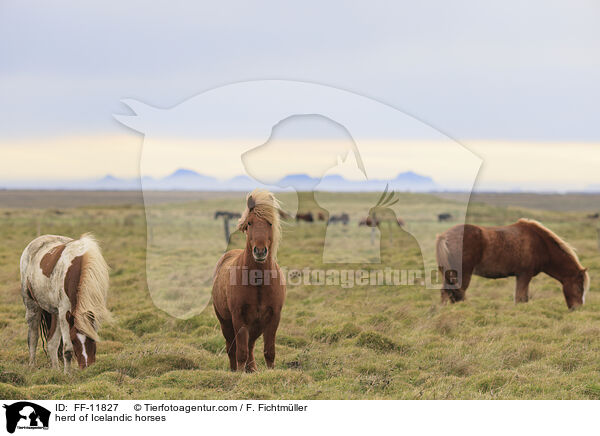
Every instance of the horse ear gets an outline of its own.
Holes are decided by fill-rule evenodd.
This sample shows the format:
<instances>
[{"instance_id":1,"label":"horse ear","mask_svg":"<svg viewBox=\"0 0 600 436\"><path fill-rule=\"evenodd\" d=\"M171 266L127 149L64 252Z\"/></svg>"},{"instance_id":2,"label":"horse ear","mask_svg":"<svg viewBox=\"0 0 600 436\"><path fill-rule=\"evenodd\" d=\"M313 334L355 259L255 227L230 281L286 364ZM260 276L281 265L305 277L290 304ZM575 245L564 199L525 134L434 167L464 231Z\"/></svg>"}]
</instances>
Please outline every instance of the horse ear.
<instances>
[{"instance_id":1,"label":"horse ear","mask_svg":"<svg viewBox=\"0 0 600 436\"><path fill-rule=\"evenodd\" d=\"M251 195L250 195L247 200L247 206L249 210L250 211L251 211L255 208L256 204L255 201Z\"/></svg>"}]
</instances>

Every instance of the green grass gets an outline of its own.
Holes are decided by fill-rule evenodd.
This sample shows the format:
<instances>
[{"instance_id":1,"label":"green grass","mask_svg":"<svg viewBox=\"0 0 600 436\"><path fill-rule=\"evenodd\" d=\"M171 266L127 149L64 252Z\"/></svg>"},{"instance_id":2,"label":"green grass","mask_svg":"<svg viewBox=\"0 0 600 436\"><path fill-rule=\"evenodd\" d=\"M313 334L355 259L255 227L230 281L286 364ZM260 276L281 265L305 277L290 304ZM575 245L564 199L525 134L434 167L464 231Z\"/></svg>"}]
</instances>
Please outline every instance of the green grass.
<instances>
[{"instance_id":1,"label":"green grass","mask_svg":"<svg viewBox=\"0 0 600 436\"><path fill-rule=\"evenodd\" d=\"M246 398L279 399L600 399L600 299L594 294L600 265L595 222L585 218L586 212L533 209L475 203L469 208L468 221L480 224L508 224L523 216L541 220L578 249L582 263L591 269L592 287L585 307L569 313L558 283L542 275L533 280L529 304L513 304L514 279L488 280L474 277L463 304L440 306L438 290L426 289L419 283L407 286L289 286L278 335L276 369L267 371L262 356L262 341L255 347L260 372L253 374L231 373L217 319L210 306L188 319L174 318L167 313L195 314L189 310L191 294L185 283L194 283L194 264L213 255L206 248L213 239L222 237L222 223L211 218L215 209L239 210L243 204L242 196L211 196L193 202L161 205L155 210L172 226L175 243L159 253L167 264L180 266L185 273L169 272L168 278L182 284L180 294L167 285L151 292L146 285L146 218L142 206L101 206L43 209L0 208L0 398L107 399L229 399ZM21 251L39 232L74 236L92 230L100 240L112 272L109 306L116 320L102 329L96 364L86 370L74 370L70 376L53 370L40 347L36 368L28 368L24 308L20 298L18 265ZM331 267L320 263L325 227L322 223L285 225L279 259L281 265L291 269ZM424 236L423 258L431 262L434 235L450 225L436 223L435 214L460 210L460 205L428 195L402 194L402 214L412 234ZM382 239L382 265L365 264L364 269L378 269L386 266L415 268L422 264L420 247L411 236L400 232ZM354 206L357 196L336 194L325 198L336 209L348 211L353 219L347 231L354 232L360 211ZM302 208L318 210L310 197L300 199ZM153 243L163 248L160 232L153 235ZM238 247L243 240L235 234L231 244Z\"/></svg>"}]
</instances>

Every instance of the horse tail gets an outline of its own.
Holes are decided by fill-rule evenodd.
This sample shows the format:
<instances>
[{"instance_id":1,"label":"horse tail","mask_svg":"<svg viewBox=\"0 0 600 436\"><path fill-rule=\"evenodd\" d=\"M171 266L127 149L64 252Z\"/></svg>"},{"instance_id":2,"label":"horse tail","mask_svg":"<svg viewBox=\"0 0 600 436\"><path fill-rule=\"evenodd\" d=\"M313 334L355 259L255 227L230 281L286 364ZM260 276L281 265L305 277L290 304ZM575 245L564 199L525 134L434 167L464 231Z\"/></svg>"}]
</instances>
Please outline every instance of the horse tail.
<instances>
[{"instance_id":1,"label":"horse tail","mask_svg":"<svg viewBox=\"0 0 600 436\"><path fill-rule=\"evenodd\" d=\"M439 271L440 271L445 281L449 284L455 285L458 280L456 273L456 267L453 263L452 254L449 247L447 232L442 234L437 235L436 242L436 257Z\"/></svg>"},{"instance_id":2,"label":"horse tail","mask_svg":"<svg viewBox=\"0 0 600 436\"><path fill-rule=\"evenodd\" d=\"M51 327L52 319L52 314L42 309L41 312L41 317L39 325L40 332L40 336L42 341L42 348L45 354L48 355L47 351L47 347L46 345L49 338L49 332Z\"/></svg>"},{"instance_id":3,"label":"horse tail","mask_svg":"<svg viewBox=\"0 0 600 436\"><path fill-rule=\"evenodd\" d=\"M42 342L42 348L47 357L48 356L47 347L47 342L51 337L51 333L55 334L57 326L56 314L53 314L42 309L41 313L40 326L40 334ZM58 355L59 359L63 357L62 352L63 352L62 348L62 337L59 343L58 351Z\"/></svg>"},{"instance_id":4,"label":"horse tail","mask_svg":"<svg viewBox=\"0 0 600 436\"><path fill-rule=\"evenodd\" d=\"M450 268L449 258L449 254L448 241L445 233L437 235L436 240L436 258L438 267L442 272Z\"/></svg>"},{"instance_id":5,"label":"horse tail","mask_svg":"<svg viewBox=\"0 0 600 436\"><path fill-rule=\"evenodd\" d=\"M72 242L74 243L81 244L83 254L82 256L81 271L78 291L77 304L74 314L76 328L81 332L95 341L99 340L97 332L101 324L105 321L109 321L112 317L106 306L107 295L109 286L109 267L102 256L100 248L94 237L90 234L85 234L77 241Z\"/></svg>"}]
</instances>

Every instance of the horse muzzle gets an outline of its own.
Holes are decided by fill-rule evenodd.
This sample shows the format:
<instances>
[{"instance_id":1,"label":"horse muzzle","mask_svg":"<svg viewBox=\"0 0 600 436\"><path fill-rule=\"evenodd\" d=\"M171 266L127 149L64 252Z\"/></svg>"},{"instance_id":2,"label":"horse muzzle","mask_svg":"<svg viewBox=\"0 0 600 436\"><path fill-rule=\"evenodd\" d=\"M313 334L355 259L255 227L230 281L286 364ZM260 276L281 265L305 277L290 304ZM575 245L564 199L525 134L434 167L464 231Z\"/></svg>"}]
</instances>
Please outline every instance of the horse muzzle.
<instances>
[{"instance_id":1,"label":"horse muzzle","mask_svg":"<svg viewBox=\"0 0 600 436\"><path fill-rule=\"evenodd\" d=\"M252 253L253 257L257 262L262 263L266 260L268 252L268 248L264 247L263 249L259 249L258 247L254 247Z\"/></svg>"}]
</instances>

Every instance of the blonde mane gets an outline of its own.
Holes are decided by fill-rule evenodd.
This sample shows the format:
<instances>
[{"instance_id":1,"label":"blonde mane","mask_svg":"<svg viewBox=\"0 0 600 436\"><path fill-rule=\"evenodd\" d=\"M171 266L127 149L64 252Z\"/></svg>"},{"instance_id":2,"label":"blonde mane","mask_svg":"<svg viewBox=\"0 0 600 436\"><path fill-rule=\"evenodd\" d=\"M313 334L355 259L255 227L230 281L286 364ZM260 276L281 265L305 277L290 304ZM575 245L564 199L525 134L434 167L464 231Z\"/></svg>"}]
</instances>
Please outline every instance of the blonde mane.
<instances>
[{"instance_id":1,"label":"blonde mane","mask_svg":"<svg viewBox=\"0 0 600 436\"><path fill-rule=\"evenodd\" d=\"M251 197L254 204L252 211L257 216L269 222L272 226L272 238L271 251L273 259L276 259L279 245L281 238L281 227L279 211L280 207L279 202L271 192L257 188L246 196L246 205ZM247 221L250 210L247 205L238 222L237 229L245 232L247 228Z\"/></svg>"},{"instance_id":2,"label":"blonde mane","mask_svg":"<svg viewBox=\"0 0 600 436\"><path fill-rule=\"evenodd\" d=\"M101 323L111 318L111 315L106 306L106 302L109 285L109 268L104 259L101 253L100 247L94 237L90 234L84 234L78 242L83 243L84 251L77 300L77 305L74 312L75 326L80 332L96 341L100 340L97 333Z\"/></svg>"}]
</instances>

